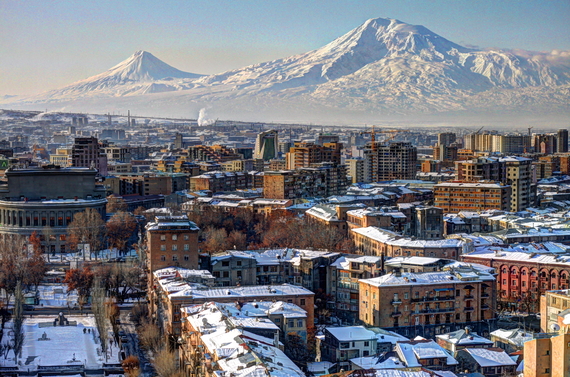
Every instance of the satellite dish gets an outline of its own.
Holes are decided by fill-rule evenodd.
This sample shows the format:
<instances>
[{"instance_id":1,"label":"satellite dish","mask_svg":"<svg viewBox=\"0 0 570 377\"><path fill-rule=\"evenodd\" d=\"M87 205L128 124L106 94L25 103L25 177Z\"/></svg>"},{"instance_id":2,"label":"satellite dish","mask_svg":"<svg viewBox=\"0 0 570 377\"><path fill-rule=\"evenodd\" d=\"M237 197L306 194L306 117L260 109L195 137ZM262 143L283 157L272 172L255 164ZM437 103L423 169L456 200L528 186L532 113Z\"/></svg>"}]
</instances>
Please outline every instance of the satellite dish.
<instances>
[{"instance_id":1,"label":"satellite dish","mask_svg":"<svg viewBox=\"0 0 570 377\"><path fill-rule=\"evenodd\" d=\"M560 326L556 323L554 323L550 325L550 329L554 332L558 332L560 330Z\"/></svg>"}]
</instances>

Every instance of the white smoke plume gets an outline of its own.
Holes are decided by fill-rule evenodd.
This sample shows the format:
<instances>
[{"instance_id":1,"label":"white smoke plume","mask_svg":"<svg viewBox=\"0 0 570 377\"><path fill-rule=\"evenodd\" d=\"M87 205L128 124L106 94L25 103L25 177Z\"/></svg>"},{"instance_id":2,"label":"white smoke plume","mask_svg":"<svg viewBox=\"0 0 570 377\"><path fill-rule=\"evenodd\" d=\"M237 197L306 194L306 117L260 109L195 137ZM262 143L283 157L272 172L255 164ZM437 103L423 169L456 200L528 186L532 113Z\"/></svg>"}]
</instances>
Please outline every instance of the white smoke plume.
<instances>
[{"instance_id":1,"label":"white smoke plume","mask_svg":"<svg viewBox=\"0 0 570 377\"><path fill-rule=\"evenodd\" d=\"M201 108L199 112L198 118L197 120L198 126L209 126L215 123L215 120L207 118L206 108Z\"/></svg>"}]
</instances>

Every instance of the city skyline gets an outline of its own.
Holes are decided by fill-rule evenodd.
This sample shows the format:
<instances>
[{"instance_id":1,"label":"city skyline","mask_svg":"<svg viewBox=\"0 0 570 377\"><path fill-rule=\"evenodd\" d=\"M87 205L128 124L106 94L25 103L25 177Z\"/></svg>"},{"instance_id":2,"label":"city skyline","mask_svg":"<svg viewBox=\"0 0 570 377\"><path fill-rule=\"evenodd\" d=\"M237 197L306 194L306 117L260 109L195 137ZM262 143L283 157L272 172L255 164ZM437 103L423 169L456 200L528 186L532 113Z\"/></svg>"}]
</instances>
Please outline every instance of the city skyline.
<instances>
[{"instance_id":1,"label":"city skyline","mask_svg":"<svg viewBox=\"0 0 570 377\"><path fill-rule=\"evenodd\" d=\"M406 1L360 2L344 1L303 3L299 1L265 3L251 0L238 3L219 1L196 1L185 3L170 1L162 3L160 9L152 2L66 2L0 1L0 50L5 51L0 66L0 95L34 94L66 85L104 71L138 50L148 50L176 68L193 73L212 74L305 52L320 47L370 18L381 17L395 18L408 23L422 25L446 38L466 46L493 47L539 51L560 50L560 55L565 55L570 48L570 35L567 20L570 13L570 3L563 1L505 1L498 3L491 1L442 1L430 2Z\"/></svg>"}]
</instances>

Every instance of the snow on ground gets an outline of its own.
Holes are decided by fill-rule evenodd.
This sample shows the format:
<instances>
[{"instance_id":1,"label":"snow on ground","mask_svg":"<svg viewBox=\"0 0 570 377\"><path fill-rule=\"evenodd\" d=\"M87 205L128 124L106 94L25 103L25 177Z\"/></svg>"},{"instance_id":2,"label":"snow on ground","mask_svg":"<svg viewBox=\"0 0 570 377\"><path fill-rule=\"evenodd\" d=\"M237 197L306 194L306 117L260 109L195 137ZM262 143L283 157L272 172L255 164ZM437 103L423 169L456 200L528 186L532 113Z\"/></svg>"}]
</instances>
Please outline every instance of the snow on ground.
<instances>
[{"instance_id":1,"label":"snow on ground","mask_svg":"<svg viewBox=\"0 0 570 377\"><path fill-rule=\"evenodd\" d=\"M42 285L38 286L39 298L39 305L45 307L70 307L72 308L77 305L78 297L76 291L71 291L68 296L67 289L67 285L63 284L56 285Z\"/></svg>"},{"instance_id":2,"label":"snow on ground","mask_svg":"<svg viewBox=\"0 0 570 377\"><path fill-rule=\"evenodd\" d=\"M137 259L138 257L136 250L132 249L122 255L117 249L107 249L103 250L100 250L97 254L93 253L86 254L84 258L82 250L76 253L62 253L48 254L44 254L46 261L51 262L59 262L86 261L92 261L101 260L105 261L113 258L124 257L122 258Z\"/></svg>"},{"instance_id":3,"label":"snow on ground","mask_svg":"<svg viewBox=\"0 0 570 377\"><path fill-rule=\"evenodd\" d=\"M96 368L101 367L103 363L119 363L118 357L120 349L116 343L109 347L107 361L101 353L99 339L95 337L97 333L94 316L72 316L66 317L70 322L77 321L77 326L61 326L53 327L53 322L56 316L37 316L25 320L25 340L20 360L21 366L33 370L39 365L45 366L64 365L83 365L87 368ZM15 366L14 355L11 351L7 359L0 357L0 366ZM39 340L45 334L49 340ZM45 327L40 327L40 324L49 324ZM92 331L90 332L83 332L84 329Z\"/></svg>"}]
</instances>

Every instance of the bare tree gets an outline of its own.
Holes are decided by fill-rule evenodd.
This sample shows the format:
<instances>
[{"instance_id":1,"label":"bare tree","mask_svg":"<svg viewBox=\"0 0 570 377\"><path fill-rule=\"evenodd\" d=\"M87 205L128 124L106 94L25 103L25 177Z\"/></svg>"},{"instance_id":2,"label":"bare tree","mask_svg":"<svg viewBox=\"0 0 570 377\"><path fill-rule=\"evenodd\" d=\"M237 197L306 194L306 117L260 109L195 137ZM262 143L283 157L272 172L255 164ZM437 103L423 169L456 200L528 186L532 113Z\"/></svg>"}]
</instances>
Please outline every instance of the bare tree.
<instances>
[{"instance_id":1,"label":"bare tree","mask_svg":"<svg viewBox=\"0 0 570 377\"><path fill-rule=\"evenodd\" d=\"M127 209L127 205L124 199L120 197L118 197L114 195L107 196L106 212L111 213L113 213L121 211L126 211Z\"/></svg>"},{"instance_id":2,"label":"bare tree","mask_svg":"<svg viewBox=\"0 0 570 377\"><path fill-rule=\"evenodd\" d=\"M129 240L136 228L137 224L135 218L130 213L119 211L112 216L106 224L106 232L111 246L118 249L122 253L124 252Z\"/></svg>"},{"instance_id":3,"label":"bare tree","mask_svg":"<svg viewBox=\"0 0 570 377\"><path fill-rule=\"evenodd\" d=\"M16 360L19 358L23 345L25 337L23 325L24 321L23 307L24 299L24 295L22 286L21 282L18 282L15 291L14 298L13 319L14 347L13 349Z\"/></svg>"},{"instance_id":4,"label":"bare tree","mask_svg":"<svg viewBox=\"0 0 570 377\"><path fill-rule=\"evenodd\" d=\"M100 214L96 210L88 208L85 211L74 214L72 222L68 226L67 230L68 238L68 243L72 249L76 248L78 244L89 244L91 252L95 253L96 257L101 246L104 233L104 222Z\"/></svg>"},{"instance_id":5,"label":"bare tree","mask_svg":"<svg viewBox=\"0 0 570 377\"><path fill-rule=\"evenodd\" d=\"M105 302L106 302L105 295L105 290L102 286L101 281L94 281L94 287L92 290L92 301L91 308L94 316L97 329L99 333L99 337L101 344L102 352L107 356L108 344L107 345L108 338L107 321L108 317Z\"/></svg>"},{"instance_id":6,"label":"bare tree","mask_svg":"<svg viewBox=\"0 0 570 377\"><path fill-rule=\"evenodd\" d=\"M149 351L153 353L157 353L164 345L163 337L159 328L156 324L147 322L141 325L139 329L139 338L141 345Z\"/></svg>"},{"instance_id":7,"label":"bare tree","mask_svg":"<svg viewBox=\"0 0 570 377\"><path fill-rule=\"evenodd\" d=\"M15 292L17 284L26 284L28 276L27 277L28 261L29 261L25 238L18 236L9 236L0 236L0 288L4 289L6 297L6 302L9 302L11 297Z\"/></svg>"},{"instance_id":8,"label":"bare tree","mask_svg":"<svg viewBox=\"0 0 570 377\"><path fill-rule=\"evenodd\" d=\"M174 377L178 375L179 370L178 365L176 362L176 354L166 348L164 348L157 352L154 358L153 363L154 368L158 375L162 377Z\"/></svg>"}]
</instances>

